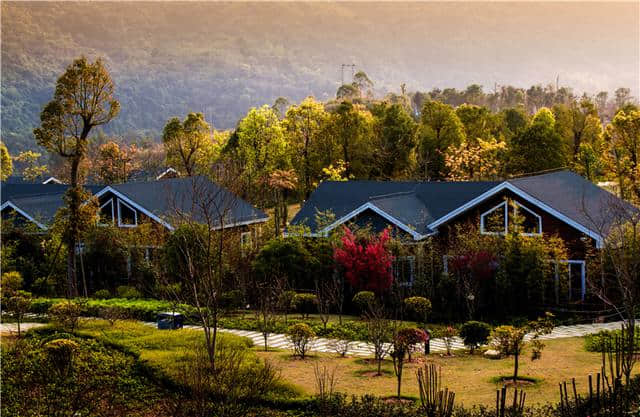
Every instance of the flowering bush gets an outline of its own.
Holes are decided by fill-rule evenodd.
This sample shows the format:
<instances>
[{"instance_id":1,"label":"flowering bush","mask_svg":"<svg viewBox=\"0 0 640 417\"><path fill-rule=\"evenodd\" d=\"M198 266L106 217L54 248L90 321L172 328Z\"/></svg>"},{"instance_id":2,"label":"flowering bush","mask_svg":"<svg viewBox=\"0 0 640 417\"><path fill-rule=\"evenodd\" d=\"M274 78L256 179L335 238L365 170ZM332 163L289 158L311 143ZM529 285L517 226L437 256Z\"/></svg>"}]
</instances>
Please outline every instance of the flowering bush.
<instances>
[{"instance_id":1,"label":"flowering bush","mask_svg":"<svg viewBox=\"0 0 640 417\"><path fill-rule=\"evenodd\" d=\"M389 230L385 229L378 237L372 237L368 239L358 239L346 226L341 240L342 246L334 249L334 259L343 269L347 280L353 288L372 291L379 294L389 289L393 283L392 265L393 257L387 249L386 246L390 238Z\"/></svg>"}]
</instances>

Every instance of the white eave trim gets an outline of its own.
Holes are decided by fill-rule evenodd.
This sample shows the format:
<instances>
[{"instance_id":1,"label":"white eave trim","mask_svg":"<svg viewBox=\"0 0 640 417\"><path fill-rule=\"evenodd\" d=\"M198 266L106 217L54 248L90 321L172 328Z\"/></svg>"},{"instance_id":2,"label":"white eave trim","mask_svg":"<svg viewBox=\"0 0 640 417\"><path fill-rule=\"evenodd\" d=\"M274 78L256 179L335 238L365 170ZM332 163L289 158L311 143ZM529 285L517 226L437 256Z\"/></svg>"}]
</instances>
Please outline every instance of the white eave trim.
<instances>
[{"instance_id":1,"label":"white eave trim","mask_svg":"<svg viewBox=\"0 0 640 417\"><path fill-rule=\"evenodd\" d=\"M556 210L539 200L507 181L505 181L492 188L484 193L436 220L427 226L433 231L439 226L471 208L490 197L504 190L508 190L512 192L530 203L545 211L579 231L592 238L596 241L596 247L601 249L603 242L602 236L597 233Z\"/></svg>"},{"instance_id":2,"label":"white eave trim","mask_svg":"<svg viewBox=\"0 0 640 417\"><path fill-rule=\"evenodd\" d=\"M5 208L10 207L28 220L37 225L40 229L45 230L47 230L47 227L41 223L37 221L31 216L26 212L20 208L11 201L7 201L1 205L0 208L0 212L4 210Z\"/></svg>"},{"instance_id":3,"label":"white eave trim","mask_svg":"<svg viewBox=\"0 0 640 417\"><path fill-rule=\"evenodd\" d=\"M167 222L123 194L110 186L107 186L94 195L97 198L108 192L111 192L124 202L139 211L146 215L150 218L161 224L167 228L168 230L173 231L174 227Z\"/></svg>"},{"instance_id":4,"label":"white eave trim","mask_svg":"<svg viewBox=\"0 0 640 417\"><path fill-rule=\"evenodd\" d=\"M169 167L163 172L157 176L156 175L156 180L160 180L161 179L165 176L170 173L178 174L178 171L171 167Z\"/></svg>"},{"instance_id":5,"label":"white eave trim","mask_svg":"<svg viewBox=\"0 0 640 417\"><path fill-rule=\"evenodd\" d=\"M346 222L368 209L373 211L388 221L409 234L417 241L423 239L429 235L422 235L396 218L390 215L370 202L367 202L324 228L314 235L326 236L329 231Z\"/></svg>"},{"instance_id":6,"label":"white eave trim","mask_svg":"<svg viewBox=\"0 0 640 417\"><path fill-rule=\"evenodd\" d=\"M225 224L222 227L218 226L214 227L213 230L227 229L228 228L236 227L258 223L263 223L267 221L268 221L268 216L267 218L263 218L253 219L235 223Z\"/></svg>"},{"instance_id":7,"label":"white eave trim","mask_svg":"<svg viewBox=\"0 0 640 417\"><path fill-rule=\"evenodd\" d=\"M48 184L52 183L57 184L63 184L63 182L56 178L52 176L41 183L43 184Z\"/></svg>"}]
</instances>

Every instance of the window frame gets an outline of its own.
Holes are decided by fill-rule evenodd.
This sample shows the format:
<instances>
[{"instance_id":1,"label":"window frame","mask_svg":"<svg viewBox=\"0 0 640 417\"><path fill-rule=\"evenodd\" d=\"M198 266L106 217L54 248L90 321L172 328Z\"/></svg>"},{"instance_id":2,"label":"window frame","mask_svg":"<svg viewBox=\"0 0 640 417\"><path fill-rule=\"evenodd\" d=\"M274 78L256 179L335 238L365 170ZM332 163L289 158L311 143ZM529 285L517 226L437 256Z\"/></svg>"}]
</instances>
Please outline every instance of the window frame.
<instances>
[{"instance_id":1,"label":"window frame","mask_svg":"<svg viewBox=\"0 0 640 417\"><path fill-rule=\"evenodd\" d=\"M480 233L486 235L500 235L505 236L508 232L508 202L509 201L505 200L500 203L492 208L486 211L480 215ZM485 230L485 217L502 207L504 207L504 228L502 232L493 232Z\"/></svg>"},{"instance_id":2,"label":"window frame","mask_svg":"<svg viewBox=\"0 0 640 417\"><path fill-rule=\"evenodd\" d=\"M392 266L394 275L394 279L398 284L400 286L408 287L412 287L415 280L415 255L408 255L406 256L399 256L395 258ZM409 261L409 279L403 282L399 282L398 276L397 272L399 272L397 261Z\"/></svg>"},{"instance_id":3,"label":"window frame","mask_svg":"<svg viewBox=\"0 0 640 417\"><path fill-rule=\"evenodd\" d=\"M112 227L115 223L115 213L113 201L113 196L106 201L106 202L101 205L99 209L99 213L101 213L103 208L108 205L110 204L111 206L111 225ZM100 215L97 224L98 226L107 227L109 226L109 223L101 223L100 219Z\"/></svg>"},{"instance_id":4,"label":"window frame","mask_svg":"<svg viewBox=\"0 0 640 417\"><path fill-rule=\"evenodd\" d=\"M118 225L119 227L128 228L134 228L138 226L138 221L137 210L125 202L118 198L117 203L118 221ZM128 224L122 223L121 209L121 205L125 205L128 208L134 212L134 224Z\"/></svg>"},{"instance_id":5,"label":"window frame","mask_svg":"<svg viewBox=\"0 0 640 417\"><path fill-rule=\"evenodd\" d=\"M514 201L514 209L516 217L520 208L521 208L528 212L537 218L538 222L538 232L531 233L525 232L521 232L518 234L525 236L539 236L543 234L542 229L542 217L536 213L532 210L515 200Z\"/></svg>"}]
</instances>

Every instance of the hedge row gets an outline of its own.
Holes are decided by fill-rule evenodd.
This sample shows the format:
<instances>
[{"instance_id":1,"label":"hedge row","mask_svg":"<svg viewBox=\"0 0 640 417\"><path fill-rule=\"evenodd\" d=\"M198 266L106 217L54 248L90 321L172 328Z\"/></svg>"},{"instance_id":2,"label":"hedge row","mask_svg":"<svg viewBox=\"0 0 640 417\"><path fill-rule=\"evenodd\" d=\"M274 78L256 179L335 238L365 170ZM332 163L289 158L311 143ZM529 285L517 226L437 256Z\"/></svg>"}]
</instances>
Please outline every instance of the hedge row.
<instances>
[{"instance_id":1,"label":"hedge row","mask_svg":"<svg viewBox=\"0 0 640 417\"><path fill-rule=\"evenodd\" d=\"M76 299L80 302L84 303L82 316L93 317L104 317L105 309L117 309L122 319L131 319L145 321L156 321L158 312L170 311L175 307L172 303L165 301L149 299L136 299L112 298L110 299ZM34 298L31 303L30 312L37 314L46 314L50 307L58 303L66 301L64 298ZM186 305L179 305L177 310L187 316L187 322L193 313L193 307Z\"/></svg>"}]
</instances>

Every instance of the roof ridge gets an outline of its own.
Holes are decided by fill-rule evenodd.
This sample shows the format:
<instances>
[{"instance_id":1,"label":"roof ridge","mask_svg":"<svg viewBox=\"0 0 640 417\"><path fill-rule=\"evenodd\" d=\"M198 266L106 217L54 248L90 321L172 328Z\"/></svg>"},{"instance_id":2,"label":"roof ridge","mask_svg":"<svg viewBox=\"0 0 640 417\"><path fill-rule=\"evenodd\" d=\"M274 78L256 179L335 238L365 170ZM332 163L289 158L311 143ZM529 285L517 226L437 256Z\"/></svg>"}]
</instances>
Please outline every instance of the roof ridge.
<instances>
[{"instance_id":1,"label":"roof ridge","mask_svg":"<svg viewBox=\"0 0 640 417\"><path fill-rule=\"evenodd\" d=\"M416 194L415 189L412 190L396 192L392 193L377 195L371 196L370 195L368 199L369 201L381 199L398 196Z\"/></svg>"}]
</instances>

